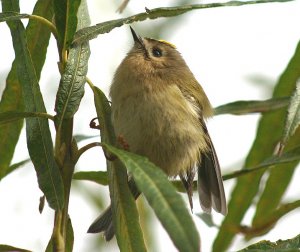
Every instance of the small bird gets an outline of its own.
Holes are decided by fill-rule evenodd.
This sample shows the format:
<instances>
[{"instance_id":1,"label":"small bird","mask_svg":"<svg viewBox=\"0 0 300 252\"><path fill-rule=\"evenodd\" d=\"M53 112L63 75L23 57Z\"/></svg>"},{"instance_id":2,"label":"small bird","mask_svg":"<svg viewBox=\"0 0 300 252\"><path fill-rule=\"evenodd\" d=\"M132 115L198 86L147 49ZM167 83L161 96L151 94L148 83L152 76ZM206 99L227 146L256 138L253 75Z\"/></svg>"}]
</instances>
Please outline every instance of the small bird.
<instances>
[{"instance_id":1,"label":"small bird","mask_svg":"<svg viewBox=\"0 0 300 252\"><path fill-rule=\"evenodd\" d=\"M134 41L134 45L116 71L110 90L110 94L112 105L112 120L116 136L121 136L126 142L131 152L144 156L160 168L171 178L179 176L188 194L191 208L193 207L192 198L194 177L198 171L198 189L201 207L205 212L210 213L212 208L225 216L227 212L226 201L218 159L204 120L213 114L212 107L203 89L174 45L165 41L148 38L143 38L137 35L134 30L130 27ZM113 230L110 207L93 223L88 232L104 232L107 240L113 237ZM132 181L129 185L134 193L137 189ZM139 195L135 193L135 198Z\"/></svg>"}]
</instances>

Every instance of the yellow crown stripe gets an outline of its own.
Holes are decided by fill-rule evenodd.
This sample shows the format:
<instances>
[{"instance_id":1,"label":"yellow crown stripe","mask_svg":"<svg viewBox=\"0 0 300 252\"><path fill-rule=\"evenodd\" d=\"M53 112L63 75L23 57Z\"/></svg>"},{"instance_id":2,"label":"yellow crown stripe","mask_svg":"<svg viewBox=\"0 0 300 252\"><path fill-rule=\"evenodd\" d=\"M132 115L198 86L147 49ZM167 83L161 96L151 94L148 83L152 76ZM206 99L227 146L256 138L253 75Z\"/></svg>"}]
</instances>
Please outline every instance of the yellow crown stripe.
<instances>
[{"instance_id":1,"label":"yellow crown stripe","mask_svg":"<svg viewBox=\"0 0 300 252\"><path fill-rule=\"evenodd\" d=\"M173 44L167 41L163 40L157 40L160 42L168 45L175 49L176 49L176 46Z\"/></svg>"}]
</instances>

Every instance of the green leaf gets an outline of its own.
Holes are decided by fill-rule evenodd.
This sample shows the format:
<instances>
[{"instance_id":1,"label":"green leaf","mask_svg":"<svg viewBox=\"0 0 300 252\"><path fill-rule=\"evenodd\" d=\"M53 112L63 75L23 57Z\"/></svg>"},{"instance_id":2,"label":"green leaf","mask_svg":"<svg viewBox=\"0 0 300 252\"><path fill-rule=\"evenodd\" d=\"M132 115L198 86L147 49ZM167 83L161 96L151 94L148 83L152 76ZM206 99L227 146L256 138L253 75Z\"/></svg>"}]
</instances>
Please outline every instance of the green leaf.
<instances>
[{"instance_id":1,"label":"green leaf","mask_svg":"<svg viewBox=\"0 0 300 252\"><path fill-rule=\"evenodd\" d=\"M50 118L51 116L45 113L28 112L12 111L8 111L0 113L0 124L11 123L16 121L19 120L30 117L37 117L46 118Z\"/></svg>"},{"instance_id":2,"label":"green leaf","mask_svg":"<svg viewBox=\"0 0 300 252\"><path fill-rule=\"evenodd\" d=\"M78 135L74 135L74 139L75 139L77 143L85 140L93 138L98 137L98 135L91 135L93 136L81 134L76 134Z\"/></svg>"},{"instance_id":3,"label":"green leaf","mask_svg":"<svg viewBox=\"0 0 300 252\"><path fill-rule=\"evenodd\" d=\"M72 219L68 218L67 223L66 238L66 242L64 252L71 252L73 251L74 235L73 229L72 225L71 220ZM54 251L53 242L53 238L51 237L49 241L46 249L45 252L52 252Z\"/></svg>"},{"instance_id":4,"label":"green leaf","mask_svg":"<svg viewBox=\"0 0 300 252\"><path fill-rule=\"evenodd\" d=\"M288 110L288 114L286 119L284 132L283 137L281 144L284 146L288 140L295 132L300 123L300 81L299 79L296 85L296 89L293 94L291 98Z\"/></svg>"},{"instance_id":5,"label":"green leaf","mask_svg":"<svg viewBox=\"0 0 300 252\"><path fill-rule=\"evenodd\" d=\"M23 18L27 18L30 16L27 14L21 14L17 12L2 12L4 13L0 13L0 22L4 22L8 21L19 20Z\"/></svg>"},{"instance_id":6,"label":"green leaf","mask_svg":"<svg viewBox=\"0 0 300 252\"><path fill-rule=\"evenodd\" d=\"M71 48L69 54L68 60L65 69L60 82L59 87L56 98L55 109L56 110L59 122L58 124L59 126L63 119L68 119L72 118L78 109L82 98L84 94L84 85L86 80L86 76L88 68L88 60L90 55L90 51L88 43L83 43L82 45Z\"/></svg>"},{"instance_id":7,"label":"green leaf","mask_svg":"<svg viewBox=\"0 0 300 252\"><path fill-rule=\"evenodd\" d=\"M266 251L271 252L277 251L275 252L294 252L299 251L300 245L300 235L297 236L291 239L285 240L279 240L276 242L265 241L261 241L246 248L238 251L239 252L262 252Z\"/></svg>"},{"instance_id":8,"label":"green leaf","mask_svg":"<svg viewBox=\"0 0 300 252\"><path fill-rule=\"evenodd\" d=\"M0 252L10 252L8 251L15 252L31 252L31 251L24 249L18 248L13 246L5 245L0 244Z\"/></svg>"},{"instance_id":9,"label":"green leaf","mask_svg":"<svg viewBox=\"0 0 300 252\"><path fill-rule=\"evenodd\" d=\"M271 166L275 166L272 168L281 169L285 169L276 165L290 163L295 161L299 161L300 159L300 148L299 146L285 153L280 156L272 156L268 158L258 165L251 168L245 168L241 170L226 174L222 176L223 180L226 180L238 177L243 175L250 174L252 173ZM269 199L272 200L272 199L273 198Z\"/></svg>"},{"instance_id":10,"label":"green leaf","mask_svg":"<svg viewBox=\"0 0 300 252\"><path fill-rule=\"evenodd\" d=\"M218 227L214 222L211 214L203 213L199 214L195 214L209 227Z\"/></svg>"},{"instance_id":11,"label":"green leaf","mask_svg":"<svg viewBox=\"0 0 300 252\"><path fill-rule=\"evenodd\" d=\"M121 251L131 252L136 251L146 251L146 249L139 220L136 204L128 186L127 172L124 166L118 161L108 162L107 163L109 182L109 186L111 201L112 216L114 228L116 235L118 244ZM111 144L116 144L116 139L112 125L111 118L111 108L108 100L101 90L94 86L92 89L94 93L94 100L98 118L100 124L101 140L106 141Z\"/></svg>"},{"instance_id":12,"label":"green leaf","mask_svg":"<svg viewBox=\"0 0 300 252\"><path fill-rule=\"evenodd\" d=\"M53 3L54 3L55 23L57 28L58 34L58 40L60 47L61 50L68 48L69 41L70 42L71 42L76 31L78 19L77 18L77 13L81 0L54 0Z\"/></svg>"},{"instance_id":13,"label":"green leaf","mask_svg":"<svg viewBox=\"0 0 300 252\"><path fill-rule=\"evenodd\" d=\"M50 206L54 209L61 209L63 204L63 186L61 176L57 165L54 158L52 141L49 127L47 119L37 118L26 118L26 124L27 144L30 156L36 170L38 179L39 186L45 195ZM22 86L23 101L24 101L26 110L30 112L46 112L45 106L41 95L35 70L27 44L25 29L20 21L15 21L14 25L10 26L13 39L13 43L16 56L17 64L18 77Z\"/></svg>"},{"instance_id":14,"label":"green leaf","mask_svg":"<svg viewBox=\"0 0 300 252\"><path fill-rule=\"evenodd\" d=\"M289 102L290 98L288 97L281 97L277 98L274 98L263 101L238 101L222 105L216 108L215 109L215 115L227 114L242 115L252 113L261 113L268 112L282 108L287 106Z\"/></svg>"},{"instance_id":15,"label":"green leaf","mask_svg":"<svg viewBox=\"0 0 300 252\"><path fill-rule=\"evenodd\" d=\"M107 172L97 171L89 171L87 172L78 172L73 175L73 179L78 180L84 180L91 181L97 183L101 185L108 185L108 179Z\"/></svg>"},{"instance_id":16,"label":"green leaf","mask_svg":"<svg viewBox=\"0 0 300 252\"><path fill-rule=\"evenodd\" d=\"M94 94L94 100L97 113L97 115L99 123L101 135L101 141L104 142L114 145L116 144L116 139L111 119L111 110L110 103L104 94L100 89L93 85L92 89Z\"/></svg>"},{"instance_id":17,"label":"green leaf","mask_svg":"<svg viewBox=\"0 0 300 252\"><path fill-rule=\"evenodd\" d=\"M39 79L42 68L45 60L48 43L50 37L50 33L49 29L39 22L30 19L26 29L26 33L28 44L28 48L32 56L32 61L35 67L37 79ZM17 76L17 63L15 59L12 65L12 68L6 80L6 86L4 90L0 104L0 112L9 111L23 111L24 109L21 86ZM23 121L19 121L12 124L0 125L0 149L5 149L5 153L1 153L0 160L0 177L2 177L6 172L12 159L16 144L23 125ZM32 14L41 16L49 20L52 20L52 0L38 0ZM17 2L18 1L4 0L2 2L2 11L11 11L18 12L19 8Z\"/></svg>"},{"instance_id":18,"label":"green leaf","mask_svg":"<svg viewBox=\"0 0 300 252\"><path fill-rule=\"evenodd\" d=\"M200 251L200 241L198 232L186 206L183 200L169 181L165 173L145 158L116 148L106 144L102 144L104 148L118 157L132 175L138 187L144 195L150 205L153 209L162 224L170 236L175 246L181 251Z\"/></svg>"},{"instance_id":19,"label":"green leaf","mask_svg":"<svg viewBox=\"0 0 300 252\"><path fill-rule=\"evenodd\" d=\"M256 211L252 221L252 226L255 227L260 225L260 223L264 221L265 216L277 209L280 202L289 185L299 160L297 161L280 165L277 169L270 170L270 173L263 191L257 204ZM300 41L297 46L296 51L283 74L282 74L274 91L274 96L291 96L295 89L295 86L300 76ZM277 146L281 139L284 129L284 123L287 113L285 110L279 110L277 117L278 122L269 122L268 126L272 125L276 125L276 129L272 128L272 135ZM299 146L300 140L300 132L298 129L296 132L286 145L285 151L289 151ZM270 128L268 128L265 134L270 134Z\"/></svg>"},{"instance_id":20,"label":"green leaf","mask_svg":"<svg viewBox=\"0 0 300 252\"><path fill-rule=\"evenodd\" d=\"M228 208L228 214L225 218L213 246L213 252L225 251L230 244L246 212L250 206L253 200L260 188L260 180L265 171L260 171L238 178L237 183L232 193ZM273 155L275 149L282 136L284 125L284 120L286 116L286 112L283 108L275 111L264 114L259 123L256 138L246 160L244 167L254 167L258 165L267 158ZM293 173L296 163L289 163L287 164L281 164L279 169L274 169L270 170L270 175L263 193L257 205L256 216L252 223L264 219L266 215L276 209L286 188L289 183ZM273 98L284 97L290 96L295 88L295 84L300 75L300 42L293 57L278 82L274 90ZM288 149L294 148L300 143L300 132L298 131L289 143Z\"/></svg>"},{"instance_id":21,"label":"green leaf","mask_svg":"<svg viewBox=\"0 0 300 252\"><path fill-rule=\"evenodd\" d=\"M30 159L26 159L26 160L21 161L17 163L10 165L3 177L7 176L7 175L11 173L22 166L31 161ZM2 177L0 177L0 181L2 178Z\"/></svg>"},{"instance_id":22,"label":"green leaf","mask_svg":"<svg viewBox=\"0 0 300 252\"><path fill-rule=\"evenodd\" d=\"M258 0L254 1L249 1L245 2L239 1L232 1L225 3L196 4L173 7L157 8L151 10L147 9L147 12L141 13L125 18L103 22L90 27L85 28L77 31L75 35L72 43L79 44L97 37L100 34L106 33L117 27L139 21L143 21L147 19L154 19L162 17L172 17L180 15L190 11L200 9L221 7L230 6L240 6L250 4L255 4L273 2L287 2L291 0Z\"/></svg>"},{"instance_id":23,"label":"green leaf","mask_svg":"<svg viewBox=\"0 0 300 252\"><path fill-rule=\"evenodd\" d=\"M292 211L300 207L300 200L297 201L280 205L278 208L271 213L265 216L265 219L258 224L260 225L258 225L244 229L244 233L247 234L247 237L255 237L263 235L267 233L270 229L274 228L275 225L280 218Z\"/></svg>"}]
</instances>

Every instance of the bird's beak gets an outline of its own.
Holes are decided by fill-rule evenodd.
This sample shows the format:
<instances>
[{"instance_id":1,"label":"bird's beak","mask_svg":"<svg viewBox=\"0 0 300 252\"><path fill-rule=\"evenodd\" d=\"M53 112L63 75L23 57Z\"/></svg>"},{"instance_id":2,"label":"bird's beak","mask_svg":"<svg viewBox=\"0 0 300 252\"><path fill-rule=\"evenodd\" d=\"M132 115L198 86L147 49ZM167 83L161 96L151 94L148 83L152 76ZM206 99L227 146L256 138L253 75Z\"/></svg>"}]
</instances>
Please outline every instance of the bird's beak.
<instances>
[{"instance_id":1,"label":"bird's beak","mask_svg":"<svg viewBox=\"0 0 300 252\"><path fill-rule=\"evenodd\" d=\"M136 34L136 33L130 25L130 29L134 40L134 42L139 44L143 47L144 47L144 43L141 37Z\"/></svg>"}]
</instances>

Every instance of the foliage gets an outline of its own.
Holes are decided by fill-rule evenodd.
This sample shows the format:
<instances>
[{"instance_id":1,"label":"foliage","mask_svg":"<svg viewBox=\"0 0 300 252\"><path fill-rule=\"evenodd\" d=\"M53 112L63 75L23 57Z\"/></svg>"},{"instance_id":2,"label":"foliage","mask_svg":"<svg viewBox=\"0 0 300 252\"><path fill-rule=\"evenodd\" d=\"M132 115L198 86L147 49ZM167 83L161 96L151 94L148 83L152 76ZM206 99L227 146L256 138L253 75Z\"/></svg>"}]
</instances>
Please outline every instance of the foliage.
<instances>
[{"instance_id":1,"label":"foliage","mask_svg":"<svg viewBox=\"0 0 300 252\"><path fill-rule=\"evenodd\" d=\"M11 164L18 139L25 119L28 152L35 169L39 186L51 208L55 211L53 232L45 251L72 251L74 239L73 229L68 210L72 179L77 180L86 180L109 186L114 226L118 245L121 251L147 251L145 229L140 221L137 205L128 185L128 172L132 175L138 188L143 194L179 251L200 251L200 237L189 212L176 190L183 191L182 185L175 181L170 182L162 171L144 157L116 148L116 137L113 130L111 119L110 103L104 93L87 78L88 64L90 53L89 40L120 26L147 19L156 19L162 17L173 17L198 9L276 2L284 2L288 0L260 0L244 2L234 1L223 3L185 5L174 7L152 9L129 17L108 21L90 27L88 8L85 0L37 0L32 14L21 14L18 0L1 0L3 13L0 13L0 22L6 22L10 29L15 56L0 103L0 148L1 152L0 159L0 181L29 160ZM300 158L299 102L300 52L300 43L293 56L274 89L272 98L264 101L235 101L216 108L216 115L225 114L245 115L251 113L262 113L255 140L242 169L223 176L223 179L236 179L236 185L230 197L228 214L223 221L213 247L213 251L225 251L238 233L243 234L248 239L267 233L275 226L276 222L288 213L300 206L300 200L287 203L282 203L282 197L288 186ZM77 143L81 140L90 140L90 136L77 136L73 134L74 117L80 107L86 82L94 95L94 103L99 125L101 143L91 142L78 150ZM47 113L39 83L41 73L47 54L47 49L51 33L56 40L59 59L58 68L61 78L57 86L54 116ZM101 146L107 159L107 172L82 171L74 173L75 166L83 153L96 146ZM279 251L292 251L299 247L299 237L290 240L273 243L263 241L240 251L268 251L275 248ZM255 206L255 213L250 227L241 226L242 220L257 195L259 199ZM258 194L262 177L268 171L268 178L262 194ZM6 245L0 245L0 251L29 251ZM209 226L216 226L208 216L200 215ZM51 135L49 122L54 124L55 134ZM30 19L26 29L20 19ZM272 134L268 134L270 125L275 125Z\"/></svg>"}]
</instances>

